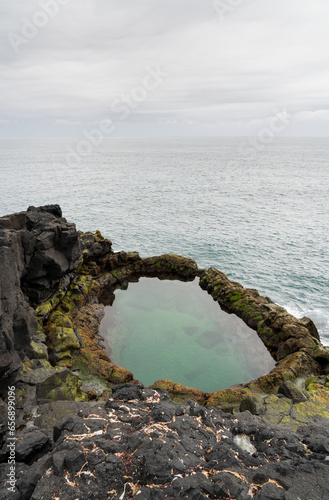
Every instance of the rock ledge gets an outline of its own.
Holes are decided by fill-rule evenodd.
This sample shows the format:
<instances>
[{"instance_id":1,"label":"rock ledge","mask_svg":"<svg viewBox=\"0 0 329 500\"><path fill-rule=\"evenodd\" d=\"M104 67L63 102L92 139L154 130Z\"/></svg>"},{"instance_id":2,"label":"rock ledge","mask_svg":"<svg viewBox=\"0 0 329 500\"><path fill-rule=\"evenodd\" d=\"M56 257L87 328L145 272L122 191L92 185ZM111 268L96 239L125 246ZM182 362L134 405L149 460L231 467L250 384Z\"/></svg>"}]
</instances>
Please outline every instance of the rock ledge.
<instances>
[{"instance_id":1,"label":"rock ledge","mask_svg":"<svg viewBox=\"0 0 329 500\"><path fill-rule=\"evenodd\" d=\"M104 499L122 500L135 497L140 499L217 498L276 500L329 498L328 475L329 453L329 350L321 345L315 325L309 318L297 319L267 298L230 280L217 269L200 270L192 259L170 254L142 259L136 252L113 252L111 242L98 233L82 233L64 219L59 205L48 205L0 218L0 475L1 487L0 498L8 498L8 387L15 387L16 418L15 493L9 492L13 499ZM222 308L241 317L260 337L277 362L272 372L254 381L210 394L167 380L156 381L150 389L135 381L130 371L114 364L107 355L99 330L105 304L111 303L115 289L143 276L185 280L200 278L200 284Z\"/></svg>"}]
</instances>

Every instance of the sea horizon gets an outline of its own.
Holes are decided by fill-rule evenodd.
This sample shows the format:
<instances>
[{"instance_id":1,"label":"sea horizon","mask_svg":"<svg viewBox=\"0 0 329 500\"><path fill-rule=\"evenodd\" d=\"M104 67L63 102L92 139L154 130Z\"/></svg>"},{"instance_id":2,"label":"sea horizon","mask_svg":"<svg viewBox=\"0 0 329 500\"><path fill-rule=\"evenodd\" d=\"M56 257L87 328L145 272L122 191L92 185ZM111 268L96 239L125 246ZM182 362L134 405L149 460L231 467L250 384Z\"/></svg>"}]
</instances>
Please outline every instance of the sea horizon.
<instances>
[{"instance_id":1,"label":"sea horizon","mask_svg":"<svg viewBox=\"0 0 329 500\"><path fill-rule=\"evenodd\" d=\"M247 155L239 149L241 138L155 138L151 141L145 138L106 138L88 154L79 156L79 162L66 163L66 146L76 146L73 139L13 140L0 140L0 161L4 190L0 205L2 215L49 203L61 204L64 217L83 231L101 230L103 235L112 240L114 250L135 250L146 256L169 252L175 252L195 259L200 267L214 266L245 286L257 289L298 317L309 315L318 326L322 341L329 344L329 316L326 296L328 257L327 211L329 142L324 138L275 138L260 150Z\"/></svg>"}]
</instances>

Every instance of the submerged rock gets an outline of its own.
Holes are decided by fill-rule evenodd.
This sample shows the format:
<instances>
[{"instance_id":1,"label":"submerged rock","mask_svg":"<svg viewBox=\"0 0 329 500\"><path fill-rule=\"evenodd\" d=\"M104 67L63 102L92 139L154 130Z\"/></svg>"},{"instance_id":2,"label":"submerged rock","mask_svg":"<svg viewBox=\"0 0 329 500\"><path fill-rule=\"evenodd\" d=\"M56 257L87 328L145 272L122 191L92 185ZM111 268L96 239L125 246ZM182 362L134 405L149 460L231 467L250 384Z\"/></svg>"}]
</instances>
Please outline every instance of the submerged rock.
<instances>
[{"instance_id":1,"label":"submerged rock","mask_svg":"<svg viewBox=\"0 0 329 500\"><path fill-rule=\"evenodd\" d=\"M170 254L143 259L135 252L112 252L111 242L98 233L77 233L75 225L66 222L58 205L48 205L0 218L0 464L1 498L7 497L9 456L7 416L8 386L15 386L16 412L16 486L12 498L25 500L70 499L124 500L128 498L151 499L256 498L262 500L308 498L329 498L328 474L329 460L329 359L328 350L321 345L313 322L307 318L298 320L267 298L230 280L217 269L199 270L194 260ZM105 303L110 303L115 289L142 276L188 280L200 277L200 284L226 310L239 316L256 331L277 361L277 365L271 373L245 384L209 394L168 380L159 380L147 389L135 379L130 371L114 364L108 356L99 329Z\"/></svg>"}]
</instances>

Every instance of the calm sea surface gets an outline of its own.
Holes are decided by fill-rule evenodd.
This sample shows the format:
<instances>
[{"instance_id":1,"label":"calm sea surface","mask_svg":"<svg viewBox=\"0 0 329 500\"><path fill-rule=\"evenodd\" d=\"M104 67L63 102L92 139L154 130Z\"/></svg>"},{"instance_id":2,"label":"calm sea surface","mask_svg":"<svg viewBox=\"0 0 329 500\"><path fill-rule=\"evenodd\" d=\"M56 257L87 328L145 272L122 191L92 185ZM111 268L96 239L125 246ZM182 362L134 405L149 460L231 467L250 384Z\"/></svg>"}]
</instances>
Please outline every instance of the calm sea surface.
<instances>
[{"instance_id":1,"label":"calm sea surface","mask_svg":"<svg viewBox=\"0 0 329 500\"><path fill-rule=\"evenodd\" d=\"M200 267L216 267L245 286L257 289L298 317L306 315L312 318L318 326L323 342L329 345L329 301L328 297L329 265L328 239L329 207L329 139L275 139L261 151L253 153L243 151L240 138L113 139L105 139L99 147L92 147L91 153L81 157L81 161L66 162L67 146L76 147L78 140L0 140L1 215L24 210L31 205L60 203L65 217L83 231L98 229L113 242L114 250L137 250L143 257L172 251L195 259Z\"/></svg>"}]
</instances>

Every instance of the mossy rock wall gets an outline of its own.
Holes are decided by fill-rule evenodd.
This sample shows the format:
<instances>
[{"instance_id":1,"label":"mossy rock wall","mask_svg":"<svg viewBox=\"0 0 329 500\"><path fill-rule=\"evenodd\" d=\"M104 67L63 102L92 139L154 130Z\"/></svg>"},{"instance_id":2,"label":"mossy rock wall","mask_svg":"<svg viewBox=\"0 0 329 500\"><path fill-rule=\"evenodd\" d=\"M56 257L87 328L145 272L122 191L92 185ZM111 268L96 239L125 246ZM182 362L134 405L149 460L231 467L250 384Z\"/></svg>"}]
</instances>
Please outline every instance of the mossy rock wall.
<instances>
[{"instance_id":1,"label":"mossy rock wall","mask_svg":"<svg viewBox=\"0 0 329 500\"><path fill-rule=\"evenodd\" d=\"M283 308L272 302L269 298L260 296L255 289L246 289L239 283L230 281L225 274L213 268L203 272L200 281L200 286L210 294L219 304L225 310L242 318L247 325L255 330L266 346L275 360L279 362L296 353L303 353L304 363L296 364L290 367L295 376L310 373L314 370L321 371L321 367L314 355L315 350L319 342L319 337L314 323L309 319L299 320L290 314ZM284 367L289 370L289 365ZM283 366L279 364L280 369Z\"/></svg>"},{"instance_id":2,"label":"mossy rock wall","mask_svg":"<svg viewBox=\"0 0 329 500\"><path fill-rule=\"evenodd\" d=\"M312 321L307 318L299 320L291 315L283 308L273 303L269 298L260 296L257 290L244 288L241 284L229 280L225 274L213 268L206 270L199 270L195 261L175 254L168 254L142 259L137 252L123 252L113 253L111 249L104 253L104 249L111 246L99 234L88 234L85 239L86 243L84 259L77 276L65 294L61 292L55 308L49 312L49 304L42 305L39 312L39 318L48 313L45 329L51 353L56 364L61 367L86 370L92 375L100 377L111 383L125 383L133 380L133 373L112 363L106 352L105 346L99 334L99 327L103 314L103 306L101 302L107 293L110 298L116 288L130 281L137 281L141 277L157 277L161 279L177 279L189 281L200 276L200 286L216 300L221 308L242 318L247 325L255 330L277 362L276 366L269 374L241 386L210 394L169 381L157 381L154 385L158 384L169 392L175 401L195 400L202 404L214 405L225 409L232 408L237 409L246 396L264 393L269 394L276 393L279 386L287 380L292 380L302 375L320 375L329 360L327 351L321 350L316 328ZM94 249L97 255L88 256L88 246Z\"/></svg>"}]
</instances>

